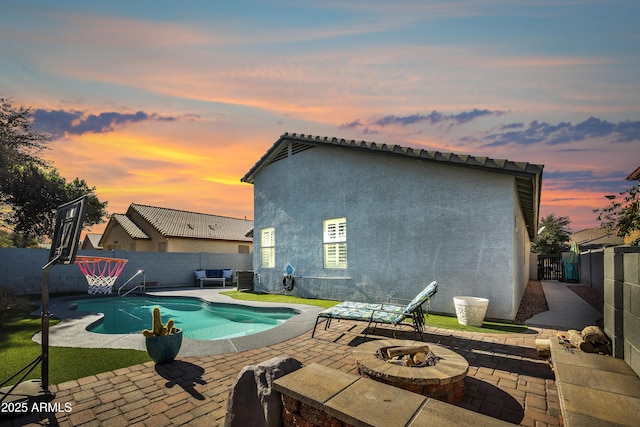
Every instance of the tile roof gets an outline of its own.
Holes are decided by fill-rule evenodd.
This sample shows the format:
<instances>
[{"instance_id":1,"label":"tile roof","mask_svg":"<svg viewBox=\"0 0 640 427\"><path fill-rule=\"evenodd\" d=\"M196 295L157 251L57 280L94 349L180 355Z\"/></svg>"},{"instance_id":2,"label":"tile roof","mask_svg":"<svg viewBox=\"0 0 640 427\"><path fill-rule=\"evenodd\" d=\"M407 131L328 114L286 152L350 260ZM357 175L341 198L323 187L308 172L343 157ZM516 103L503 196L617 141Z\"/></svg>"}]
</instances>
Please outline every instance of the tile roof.
<instances>
[{"instance_id":1,"label":"tile roof","mask_svg":"<svg viewBox=\"0 0 640 427\"><path fill-rule=\"evenodd\" d=\"M84 238L90 242L92 246L96 248L99 247L99 243L102 236L102 234L98 233L87 233Z\"/></svg>"},{"instance_id":2,"label":"tile roof","mask_svg":"<svg viewBox=\"0 0 640 427\"><path fill-rule=\"evenodd\" d=\"M439 162L454 166L479 169L491 172L507 174L515 177L519 200L528 229L530 237L535 237L538 221L543 165L492 158L417 149L396 145L381 144L374 142L347 140L334 137L325 137L309 135L284 133L267 151L245 175L241 178L241 182L253 183L255 177L261 169L267 165L315 146L329 146L374 152L386 155L403 156L408 158L434 162ZM287 147L291 142L291 148Z\"/></svg>"},{"instance_id":3,"label":"tile roof","mask_svg":"<svg viewBox=\"0 0 640 427\"><path fill-rule=\"evenodd\" d=\"M245 236L253 227L253 220L248 220L172 209L136 204L131 204L128 211L135 211L162 235L166 237L176 237L223 240L244 241L250 242L253 238Z\"/></svg>"},{"instance_id":4,"label":"tile roof","mask_svg":"<svg viewBox=\"0 0 640 427\"><path fill-rule=\"evenodd\" d=\"M133 222L127 215L123 214L114 214L112 217L125 231L131 238L138 239L150 239L150 237Z\"/></svg>"},{"instance_id":5,"label":"tile roof","mask_svg":"<svg viewBox=\"0 0 640 427\"><path fill-rule=\"evenodd\" d=\"M639 167L635 169L626 179L631 181L634 180L640 180L640 167Z\"/></svg>"}]
</instances>

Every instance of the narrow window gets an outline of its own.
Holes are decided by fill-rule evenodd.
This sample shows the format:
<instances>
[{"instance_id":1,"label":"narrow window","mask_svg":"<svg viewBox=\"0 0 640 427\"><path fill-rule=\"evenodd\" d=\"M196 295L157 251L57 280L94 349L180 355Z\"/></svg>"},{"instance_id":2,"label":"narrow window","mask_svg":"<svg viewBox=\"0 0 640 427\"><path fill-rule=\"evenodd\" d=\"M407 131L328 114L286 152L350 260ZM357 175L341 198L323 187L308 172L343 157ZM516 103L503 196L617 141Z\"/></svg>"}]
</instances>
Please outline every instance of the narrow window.
<instances>
[{"instance_id":1,"label":"narrow window","mask_svg":"<svg viewBox=\"0 0 640 427\"><path fill-rule=\"evenodd\" d=\"M260 230L260 266L264 268L275 268L275 229L272 227L269 228L265 228Z\"/></svg>"},{"instance_id":2,"label":"narrow window","mask_svg":"<svg viewBox=\"0 0 640 427\"><path fill-rule=\"evenodd\" d=\"M324 257L324 268L336 268L347 269L347 246L346 223L346 218L337 218L337 219L324 220L323 225L324 231L323 235Z\"/></svg>"}]
</instances>

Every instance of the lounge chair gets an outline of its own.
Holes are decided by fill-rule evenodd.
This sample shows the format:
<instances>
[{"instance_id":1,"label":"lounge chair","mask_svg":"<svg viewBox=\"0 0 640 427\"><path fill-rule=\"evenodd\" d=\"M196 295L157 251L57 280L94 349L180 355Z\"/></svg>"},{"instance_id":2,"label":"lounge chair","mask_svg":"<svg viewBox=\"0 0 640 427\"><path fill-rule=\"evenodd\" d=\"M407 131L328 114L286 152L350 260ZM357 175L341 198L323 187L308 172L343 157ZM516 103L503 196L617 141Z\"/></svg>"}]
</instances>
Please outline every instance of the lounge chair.
<instances>
[{"instance_id":1,"label":"lounge chair","mask_svg":"<svg viewBox=\"0 0 640 427\"><path fill-rule=\"evenodd\" d=\"M426 303L430 303L431 298L437 293L437 282L433 281L423 290L406 306L389 303L365 303L349 301L342 302L333 307L324 310L319 313L316 320L312 334L312 339L315 334L317 326L321 318L326 318L325 330L329 328L332 320L337 319L360 321L364 321L368 322L367 330L374 323L374 331L377 324L386 324L395 326L397 328L406 319L410 319L416 337L422 337L422 332L424 324L424 312L422 306ZM393 333L395 339L395 329Z\"/></svg>"}]
</instances>

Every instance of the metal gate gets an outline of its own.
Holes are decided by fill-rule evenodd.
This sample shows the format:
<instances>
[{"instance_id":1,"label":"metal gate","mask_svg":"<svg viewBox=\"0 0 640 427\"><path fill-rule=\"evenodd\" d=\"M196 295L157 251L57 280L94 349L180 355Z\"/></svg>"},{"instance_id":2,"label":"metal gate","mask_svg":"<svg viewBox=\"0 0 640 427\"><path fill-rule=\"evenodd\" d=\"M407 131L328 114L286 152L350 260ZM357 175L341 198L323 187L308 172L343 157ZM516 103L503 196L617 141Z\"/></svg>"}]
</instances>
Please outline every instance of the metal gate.
<instances>
[{"instance_id":1,"label":"metal gate","mask_svg":"<svg viewBox=\"0 0 640 427\"><path fill-rule=\"evenodd\" d=\"M538 280L562 280L562 262L561 255L538 255Z\"/></svg>"}]
</instances>

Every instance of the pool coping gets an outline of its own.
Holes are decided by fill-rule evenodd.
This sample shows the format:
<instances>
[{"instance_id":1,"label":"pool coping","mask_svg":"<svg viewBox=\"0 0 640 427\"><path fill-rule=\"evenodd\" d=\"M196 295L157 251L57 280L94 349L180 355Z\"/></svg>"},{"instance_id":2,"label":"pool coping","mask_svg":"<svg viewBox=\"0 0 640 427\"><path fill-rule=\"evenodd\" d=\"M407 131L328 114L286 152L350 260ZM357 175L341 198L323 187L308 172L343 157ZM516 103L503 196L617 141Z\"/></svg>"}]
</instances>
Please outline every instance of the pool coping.
<instances>
[{"instance_id":1,"label":"pool coping","mask_svg":"<svg viewBox=\"0 0 640 427\"><path fill-rule=\"evenodd\" d=\"M198 340L185 338L178 356L205 356L240 352L263 347L288 340L311 330L315 324L317 315L324 308L315 306L299 304L267 303L252 301L237 300L219 293L231 289L219 288L208 288L202 289L180 288L152 291L147 291L145 295L156 296L181 296L198 298L211 302L260 307L283 307L296 309L299 313L278 326L252 335L218 340ZM51 326L49 334L49 345L60 347L97 348L111 348L132 349L146 351L144 337L140 334L100 334L87 331L87 327L102 318L103 314L82 312L69 309L69 302L85 297L82 296L52 298L49 302L49 311L54 317L62 320L55 325ZM41 333L37 332L32 340L41 343ZM33 314L40 315L40 310Z\"/></svg>"}]
</instances>

